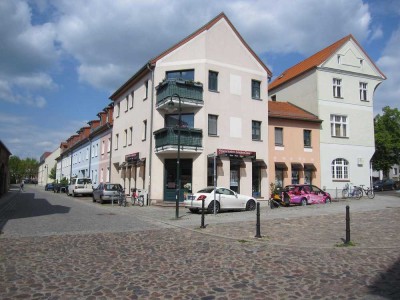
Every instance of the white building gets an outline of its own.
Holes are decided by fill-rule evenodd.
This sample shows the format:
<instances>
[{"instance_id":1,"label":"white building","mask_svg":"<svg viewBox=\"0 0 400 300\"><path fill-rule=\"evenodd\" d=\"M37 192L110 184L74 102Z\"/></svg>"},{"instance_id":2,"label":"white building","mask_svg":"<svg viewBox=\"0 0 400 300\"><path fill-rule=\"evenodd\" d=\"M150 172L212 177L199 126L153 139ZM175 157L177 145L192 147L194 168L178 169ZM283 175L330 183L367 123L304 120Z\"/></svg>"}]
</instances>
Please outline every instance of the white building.
<instances>
[{"instance_id":1,"label":"white building","mask_svg":"<svg viewBox=\"0 0 400 300\"><path fill-rule=\"evenodd\" d=\"M230 22L223 13L186 38L147 63L114 93L109 98L114 101L114 115L111 180L119 182L128 190L135 187L147 191L153 205L175 200L178 181L177 177L178 136L180 136L180 175L182 191L182 201L187 192L196 191L208 185L213 185L213 160L209 155L214 153L218 154L217 173L217 184L231 188L239 192L268 199L269 187L266 166L268 159L268 80L271 75L270 71L250 48ZM181 123L177 111L170 113L169 108L172 103L177 110L181 103Z\"/></svg>"},{"instance_id":2,"label":"white building","mask_svg":"<svg viewBox=\"0 0 400 300\"><path fill-rule=\"evenodd\" d=\"M346 183L370 185L370 160L375 151L373 113L373 94L379 84L386 78L351 34L340 40L285 71L272 82L269 87L269 93L272 100L277 101L285 101L289 99L297 105L315 114L323 121L320 133L321 186L329 190L341 189Z\"/></svg>"},{"instance_id":3,"label":"white building","mask_svg":"<svg viewBox=\"0 0 400 300\"><path fill-rule=\"evenodd\" d=\"M56 148L53 152L45 152L40 158L38 169L38 185L40 186L44 186L48 183L51 183L55 181L54 179L50 179L49 177L53 168L56 168L56 174L57 172L57 158L60 154L60 148Z\"/></svg>"}]
</instances>

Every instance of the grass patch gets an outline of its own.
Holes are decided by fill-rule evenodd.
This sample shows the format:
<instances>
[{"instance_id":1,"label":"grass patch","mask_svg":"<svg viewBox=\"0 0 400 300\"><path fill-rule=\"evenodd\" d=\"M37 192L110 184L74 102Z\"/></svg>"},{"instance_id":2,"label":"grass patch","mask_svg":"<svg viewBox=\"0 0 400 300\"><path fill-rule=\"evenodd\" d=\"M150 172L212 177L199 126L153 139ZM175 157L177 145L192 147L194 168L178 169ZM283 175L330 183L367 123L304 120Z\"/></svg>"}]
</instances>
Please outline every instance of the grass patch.
<instances>
[{"instance_id":1,"label":"grass patch","mask_svg":"<svg viewBox=\"0 0 400 300\"><path fill-rule=\"evenodd\" d=\"M245 240L241 240L243 239L237 241L240 243L247 243L249 241Z\"/></svg>"},{"instance_id":2,"label":"grass patch","mask_svg":"<svg viewBox=\"0 0 400 300\"><path fill-rule=\"evenodd\" d=\"M357 245L353 242L351 241L348 242L350 243L346 243L336 244L336 247L352 247Z\"/></svg>"}]
</instances>

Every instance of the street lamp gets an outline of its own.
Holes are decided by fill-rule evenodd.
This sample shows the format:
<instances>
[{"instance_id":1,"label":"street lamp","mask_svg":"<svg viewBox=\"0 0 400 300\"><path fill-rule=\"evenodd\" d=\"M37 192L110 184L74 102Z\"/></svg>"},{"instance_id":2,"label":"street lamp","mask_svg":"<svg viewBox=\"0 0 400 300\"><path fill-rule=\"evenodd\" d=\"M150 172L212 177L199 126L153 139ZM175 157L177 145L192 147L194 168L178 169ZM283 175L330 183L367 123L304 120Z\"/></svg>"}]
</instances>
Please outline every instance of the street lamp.
<instances>
[{"instance_id":1,"label":"street lamp","mask_svg":"<svg viewBox=\"0 0 400 300\"><path fill-rule=\"evenodd\" d=\"M175 218L178 219L179 217L179 207L181 190L180 161L180 144L181 132L180 128L181 124L181 99L179 95L175 93L175 94L171 95L171 99L169 103L168 104L168 110L170 111L174 111L175 109L175 105L173 101L173 97L177 97L178 99L178 140L177 145L178 149L177 154L177 181L178 189L177 187L176 205L176 209Z\"/></svg>"}]
</instances>

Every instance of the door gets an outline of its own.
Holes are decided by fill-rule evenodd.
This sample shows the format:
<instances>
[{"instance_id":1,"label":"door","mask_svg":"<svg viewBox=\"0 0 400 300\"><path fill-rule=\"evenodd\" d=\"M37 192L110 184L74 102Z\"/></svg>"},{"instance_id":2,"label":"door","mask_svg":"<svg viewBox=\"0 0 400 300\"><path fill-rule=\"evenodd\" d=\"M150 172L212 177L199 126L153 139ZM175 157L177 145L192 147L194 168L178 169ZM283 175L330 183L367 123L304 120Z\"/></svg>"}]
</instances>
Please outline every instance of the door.
<instances>
[{"instance_id":1,"label":"door","mask_svg":"<svg viewBox=\"0 0 400 300\"><path fill-rule=\"evenodd\" d=\"M165 159L164 164L164 201L176 201L177 193L178 189L177 166L177 159ZM183 202L185 195L191 191L192 181L192 159L180 159L180 177L181 182L180 197L180 202Z\"/></svg>"}]
</instances>

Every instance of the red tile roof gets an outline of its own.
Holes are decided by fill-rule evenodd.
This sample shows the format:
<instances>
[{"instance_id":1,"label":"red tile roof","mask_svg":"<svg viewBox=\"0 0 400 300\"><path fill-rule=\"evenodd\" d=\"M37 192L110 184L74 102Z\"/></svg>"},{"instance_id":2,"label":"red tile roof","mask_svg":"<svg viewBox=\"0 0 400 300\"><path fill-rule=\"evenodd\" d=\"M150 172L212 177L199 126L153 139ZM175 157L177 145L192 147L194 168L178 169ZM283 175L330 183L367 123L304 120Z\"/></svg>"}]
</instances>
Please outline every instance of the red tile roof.
<instances>
[{"instance_id":1,"label":"red tile roof","mask_svg":"<svg viewBox=\"0 0 400 300\"><path fill-rule=\"evenodd\" d=\"M386 79L385 75L383 74L370 58L368 55L354 37L350 34L318 52L299 63L290 68L286 70L280 75L271 83L269 85L268 89L271 90L312 69L315 68L327 60L341 47L350 40L353 40L368 58L381 75Z\"/></svg>"},{"instance_id":2,"label":"red tile roof","mask_svg":"<svg viewBox=\"0 0 400 300\"><path fill-rule=\"evenodd\" d=\"M323 122L317 116L293 104L289 102L284 102L268 101L268 117L291 119L310 121L317 122Z\"/></svg>"}]
</instances>

